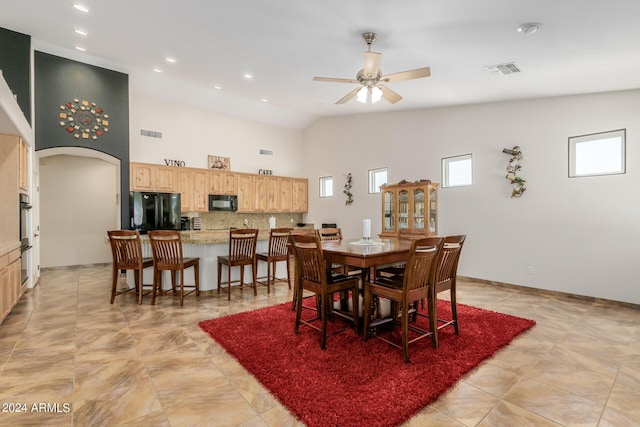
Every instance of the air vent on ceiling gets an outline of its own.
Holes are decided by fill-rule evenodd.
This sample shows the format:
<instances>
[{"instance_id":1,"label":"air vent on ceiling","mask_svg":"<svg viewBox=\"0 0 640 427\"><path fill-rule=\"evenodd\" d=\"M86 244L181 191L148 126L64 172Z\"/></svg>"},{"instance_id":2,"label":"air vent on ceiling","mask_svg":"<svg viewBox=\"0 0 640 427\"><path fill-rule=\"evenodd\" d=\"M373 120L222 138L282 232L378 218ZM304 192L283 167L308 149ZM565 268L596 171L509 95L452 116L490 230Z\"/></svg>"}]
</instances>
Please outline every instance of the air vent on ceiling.
<instances>
[{"instance_id":1,"label":"air vent on ceiling","mask_svg":"<svg viewBox=\"0 0 640 427\"><path fill-rule=\"evenodd\" d=\"M260 149L260 154L263 155L273 155L273 151L272 150Z\"/></svg>"},{"instance_id":2,"label":"air vent on ceiling","mask_svg":"<svg viewBox=\"0 0 640 427\"><path fill-rule=\"evenodd\" d=\"M140 131L140 135L143 136L160 139L162 139L162 132L148 130L142 129Z\"/></svg>"},{"instance_id":3,"label":"air vent on ceiling","mask_svg":"<svg viewBox=\"0 0 640 427\"><path fill-rule=\"evenodd\" d=\"M506 75L522 72L521 71L514 62L500 64L484 67L493 74Z\"/></svg>"}]
</instances>

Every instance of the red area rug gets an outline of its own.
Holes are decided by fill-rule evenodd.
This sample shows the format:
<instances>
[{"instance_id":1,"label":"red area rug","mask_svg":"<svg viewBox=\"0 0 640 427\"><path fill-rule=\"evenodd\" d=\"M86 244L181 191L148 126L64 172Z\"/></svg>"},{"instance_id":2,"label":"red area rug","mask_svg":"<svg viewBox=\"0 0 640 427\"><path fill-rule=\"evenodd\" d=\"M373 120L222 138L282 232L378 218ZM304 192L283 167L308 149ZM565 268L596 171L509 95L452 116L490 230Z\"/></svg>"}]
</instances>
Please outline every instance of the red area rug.
<instances>
[{"instance_id":1,"label":"red area rug","mask_svg":"<svg viewBox=\"0 0 640 427\"><path fill-rule=\"evenodd\" d=\"M300 420L309 426L397 426L413 416L459 380L465 374L521 333L535 325L534 321L458 304L460 335L456 336L451 326L439 331L440 344L438 349L433 349L428 338L409 345L411 364L403 363L401 351L378 339L370 339L365 343L352 329L328 338L326 351L320 349L318 332L301 324L299 335L293 333L295 317L289 302L279 305L201 322L200 327L219 343L249 371ZM450 313L449 302L439 301L439 318L447 318ZM316 313L303 309L303 317L312 317Z\"/></svg>"}]
</instances>

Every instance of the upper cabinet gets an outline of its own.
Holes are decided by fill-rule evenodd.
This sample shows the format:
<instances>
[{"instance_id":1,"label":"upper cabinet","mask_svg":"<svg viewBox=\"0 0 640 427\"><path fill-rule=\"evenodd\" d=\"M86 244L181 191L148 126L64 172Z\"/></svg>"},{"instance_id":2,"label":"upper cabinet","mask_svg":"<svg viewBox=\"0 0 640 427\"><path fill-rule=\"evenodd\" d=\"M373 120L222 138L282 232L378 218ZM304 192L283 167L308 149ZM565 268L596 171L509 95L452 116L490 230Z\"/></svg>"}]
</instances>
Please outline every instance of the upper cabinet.
<instances>
[{"instance_id":1,"label":"upper cabinet","mask_svg":"<svg viewBox=\"0 0 640 427\"><path fill-rule=\"evenodd\" d=\"M238 195L238 212L261 212L286 213L290 212L303 213L308 211L308 180L303 178L295 178L244 173L216 170L159 165L140 163L130 163L130 191L144 191L181 193L181 212L204 212L208 210L208 195L212 194L221 195Z\"/></svg>"},{"instance_id":2,"label":"upper cabinet","mask_svg":"<svg viewBox=\"0 0 640 427\"><path fill-rule=\"evenodd\" d=\"M397 237L404 232L408 232L414 235L432 236L437 235L437 188L439 184L428 181L421 181L416 183L398 184L381 186L382 194L382 230L381 237Z\"/></svg>"},{"instance_id":3,"label":"upper cabinet","mask_svg":"<svg viewBox=\"0 0 640 427\"><path fill-rule=\"evenodd\" d=\"M178 192L177 175L177 168L170 166L136 163L130 163L130 187L132 191L151 191L173 193Z\"/></svg>"},{"instance_id":4,"label":"upper cabinet","mask_svg":"<svg viewBox=\"0 0 640 427\"><path fill-rule=\"evenodd\" d=\"M293 178L292 181L292 212L308 212L308 180L300 178Z\"/></svg>"},{"instance_id":5,"label":"upper cabinet","mask_svg":"<svg viewBox=\"0 0 640 427\"><path fill-rule=\"evenodd\" d=\"M220 170L209 170L209 194L222 195L238 195L238 178L236 173Z\"/></svg>"},{"instance_id":6,"label":"upper cabinet","mask_svg":"<svg viewBox=\"0 0 640 427\"><path fill-rule=\"evenodd\" d=\"M177 172L178 191L181 195L181 212L204 212L208 210L209 174L207 170L191 168L179 168Z\"/></svg>"}]
</instances>

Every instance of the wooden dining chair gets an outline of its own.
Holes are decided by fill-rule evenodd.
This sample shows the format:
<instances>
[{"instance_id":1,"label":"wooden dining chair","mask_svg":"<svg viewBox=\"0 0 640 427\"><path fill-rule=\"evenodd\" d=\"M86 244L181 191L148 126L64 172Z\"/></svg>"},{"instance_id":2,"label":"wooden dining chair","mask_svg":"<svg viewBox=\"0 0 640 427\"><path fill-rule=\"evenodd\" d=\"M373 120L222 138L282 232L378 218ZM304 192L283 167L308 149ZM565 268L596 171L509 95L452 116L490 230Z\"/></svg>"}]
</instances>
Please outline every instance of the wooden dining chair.
<instances>
[{"instance_id":1,"label":"wooden dining chair","mask_svg":"<svg viewBox=\"0 0 640 427\"><path fill-rule=\"evenodd\" d=\"M218 256L217 260L217 277L218 281L217 292L220 293L221 285L226 284L227 288L228 299L230 302L231 288L232 283L240 283L241 290L244 285L253 286L254 296L257 296L256 280L257 270L256 251L257 239L259 230L255 229L230 229L228 255ZM252 273L252 285L244 283L245 266L250 266ZM240 267L240 277L239 281L231 281L231 271L232 267ZM221 282L222 265L227 266L227 282Z\"/></svg>"},{"instance_id":2,"label":"wooden dining chair","mask_svg":"<svg viewBox=\"0 0 640 427\"><path fill-rule=\"evenodd\" d=\"M273 228L270 232L268 247L268 252L264 253L256 253L256 261L267 262L267 276L258 278L259 279L266 279L267 292L270 293L270 288L273 283L277 281L287 281L289 289L291 289L291 284L289 270L290 265L289 260L288 246L289 242L289 236L292 228ZM286 262L287 277L281 279L276 277L277 262Z\"/></svg>"},{"instance_id":3,"label":"wooden dining chair","mask_svg":"<svg viewBox=\"0 0 640 427\"><path fill-rule=\"evenodd\" d=\"M380 334L372 335L390 344L403 350L403 358L406 363L410 361L408 348L409 344L426 337L431 337L432 346L437 348L438 344L436 321L437 317L435 293L436 270L444 239L439 237L430 237L412 241L410 252L405 273L402 277L376 277L374 282L364 282L364 316L363 337L366 342L370 333L369 329L385 323L400 324L402 331L402 344L398 344ZM417 302L426 298L428 302L429 318L429 331L410 323L410 308ZM371 304L374 296L386 298L392 301L392 306L389 316L371 321ZM416 332L417 336L409 340L409 330ZM416 311L416 316L423 316ZM398 321L398 311L401 315Z\"/></svg>"},{"instance_id":4,"label":"wooden dining chair","mask_svg":"<svg viewBox=\"0 0 640 427\"><path fill-rule=\"evenodd\" d=\"M357 332L358 328L358 306L359 302L358 283L357 278L339 274L331 274L327 270L321 242L319 235L301 235L291 234L290 238L291 246L296 256L296 278L295 282L297 287L296 316L294 331L298 335L300 325L303 324L321 332L320 345L321 349L326 349L327 331L327 319L332 313L345 317L351 321ZM302 320L303 290L308 290L316 295L318 305L316 317L309 320ZM350 290L352 298L352 311L350 315L337 310L332 310L333 294ZM331 333L331 336L350 328L350 326ZM315 321L320 321L320 327L315 325Z\"/></svg>"},{"instance_id":5,"label":"wooden dining chair","mask_svg":"<svg viewBox=\"0 0 640 427\"><path fill-rule=\"evenodd\" d=\"M113 261L112 264L112 287L110 304L113 304L116 296L134 289L138 292L138 304L142 304L143 290L143 270L153 266L153 258L143 258L142 253L140 236L138 231L122 230L113 230L108 232ZM119 291L117 288L118 281L122 270L133 270L135 283L135 287Z\"/></svg>"},{"instance_id":6,"label":"wooden dining chair","mask_svg":"<svg viewBox=\"0 0 640 427\"><path fill-rule=\"evenodd\" d=\"M342 233L340 228L321 228L317 230L321 240L321 241L325 242L326 241L342 241Z\"/></svg>"},{"instance_id":7,"label":"wooden dining chair","mask_svg":"<svg viewBox=\"0 0 640 427\"><path fill-rule=\"evenodd\" d=\"M177 294L176 285L177 278L179 278L180 288L179 296L180 306L183 306L183 301L185 296L195 292L196 296L200 295L199 282L199 257L184 258L180 232L172 230L155 230L148 233L151 246L154 264L154 278L152 296L152 305L154 305L158 291L163 295L162 277L163 271L170 271L171 275L172 289L173 296ZM184 281L184 270L189 267L193 267L194 275L194 285L185 286ZM185 288L192 289L185 294Z\"/></svg>"},{"instance_id":8,"label":"wooden dining chair","mask_svg":"<svg viewBox=\"0 0 640 427\"><path fill-rule=\"evenodd\" d=\"M445 236L436 274L436 295L441 292L450 290L450 298L452 317L450 321L438 319L439 324L438 329L451 325L454 325L455 334L459 336L459 326L457 313L456 290L456 282L458 264L466 235Z\"/></svg>"}]
</instances>

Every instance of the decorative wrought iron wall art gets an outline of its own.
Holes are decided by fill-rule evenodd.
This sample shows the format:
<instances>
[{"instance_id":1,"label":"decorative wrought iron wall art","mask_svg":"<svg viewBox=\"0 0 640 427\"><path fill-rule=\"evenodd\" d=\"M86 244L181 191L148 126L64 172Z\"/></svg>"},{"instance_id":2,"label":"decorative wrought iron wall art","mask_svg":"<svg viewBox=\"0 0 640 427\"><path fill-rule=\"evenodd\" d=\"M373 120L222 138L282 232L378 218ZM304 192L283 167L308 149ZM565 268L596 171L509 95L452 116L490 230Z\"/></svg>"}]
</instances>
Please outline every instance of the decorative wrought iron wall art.
<instances>
[{"instance_id":1,"label":"decorative wrought iron wall art","mask_svg":"<svg viewBox=\"0 0 640 427\"><path fill-rule=\"evenodd\" d=\"M507 154L511 156L507 168L506 167L507 172L506 179L510 181L510 183L515 185L511 194L511 198L520 198L526 189L526 180L519 176L518 173L521 169L522 165L521 164L523 157L521 150L519 146L515 146L511 149L503 149L503 153Z\"/></svg>"}]
</instances>

